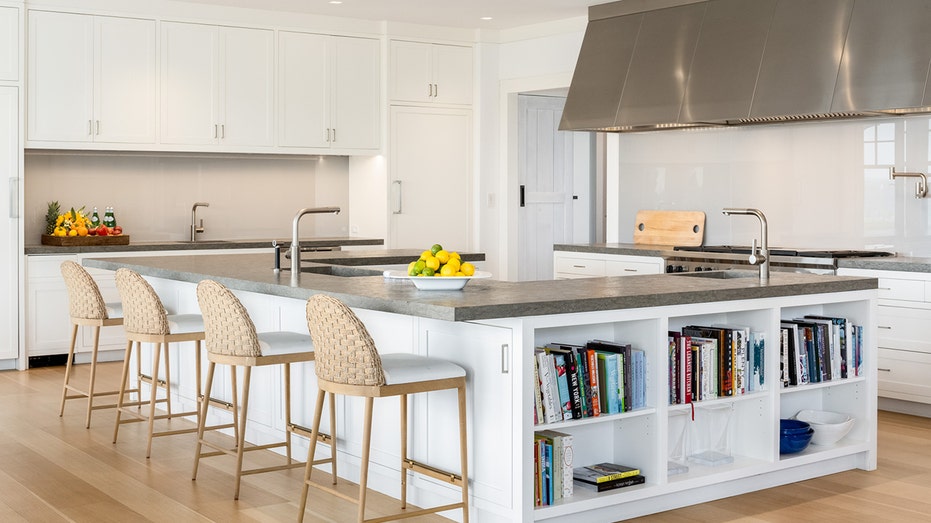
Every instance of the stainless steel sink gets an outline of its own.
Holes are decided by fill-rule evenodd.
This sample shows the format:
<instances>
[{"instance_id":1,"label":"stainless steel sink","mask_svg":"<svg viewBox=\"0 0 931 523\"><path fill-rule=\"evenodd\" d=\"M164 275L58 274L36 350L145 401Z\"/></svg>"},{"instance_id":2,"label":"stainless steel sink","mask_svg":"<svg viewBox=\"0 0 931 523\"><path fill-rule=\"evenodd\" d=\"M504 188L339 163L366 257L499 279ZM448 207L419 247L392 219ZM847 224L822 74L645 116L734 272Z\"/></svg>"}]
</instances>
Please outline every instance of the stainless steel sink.
<instances>
[{"instance_id":1,"label":"stainless steel sink","mask_svg":"<svg viewBox=\"0 0 931 523\"><path fill-rule=\"evenodd\" d=\"M367 268L335 265L316 265L314 266L305 266L301 268L301 272L342 277L354 277L377 276L382 276L384 271Z\"/></svg>"},{"instance_id":2,"label":"stainless steel sink","mask_svg":"<svg viewBox=\"0 0 931 523\"><path fill-rule=\"evenodd\" d=\"M705 271L691 272L671 273L671 275L712 279L724 279L747 278L758 278L759 276L758 272L754 271L726 270L721 270L719 271Z\"/></svg>"}]
</instances>

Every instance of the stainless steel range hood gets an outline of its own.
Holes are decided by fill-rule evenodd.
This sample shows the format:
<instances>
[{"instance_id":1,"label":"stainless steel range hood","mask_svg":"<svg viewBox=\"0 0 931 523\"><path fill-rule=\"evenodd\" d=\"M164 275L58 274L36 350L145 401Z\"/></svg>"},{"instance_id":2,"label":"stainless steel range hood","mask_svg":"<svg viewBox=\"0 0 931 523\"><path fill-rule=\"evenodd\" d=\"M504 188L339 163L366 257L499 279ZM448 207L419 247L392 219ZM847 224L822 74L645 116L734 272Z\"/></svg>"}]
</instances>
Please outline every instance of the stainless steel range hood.
<instances>
[{"instance_id":1,"label":"stainless steel range hood","mask_svg":"<svg viewBox=\"0 0 931 523\"><path fill-rule=\"evenodd\" d=\"M623 0L589 8L589 21L566 102L560 129L622 132L904 114L931 112L931 87L928 83L931 53L931 0L667 0Z\"/></svg>"}]
</instances>

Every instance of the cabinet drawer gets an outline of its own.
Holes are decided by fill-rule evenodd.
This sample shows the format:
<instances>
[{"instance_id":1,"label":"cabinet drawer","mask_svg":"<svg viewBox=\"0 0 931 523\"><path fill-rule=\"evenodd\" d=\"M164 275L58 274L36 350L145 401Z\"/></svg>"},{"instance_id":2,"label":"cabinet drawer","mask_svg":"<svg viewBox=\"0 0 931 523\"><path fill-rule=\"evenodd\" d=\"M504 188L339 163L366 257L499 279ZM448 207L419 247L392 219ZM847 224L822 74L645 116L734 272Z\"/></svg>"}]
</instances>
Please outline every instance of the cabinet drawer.
<instances>
[{"instance_id":1,"label":"cabinet drawer","mask_svg":"<svg viewBox=\"0 0 931 523\"><path fill-rule=\"evenodd\" d=\"M596 260L581 258L575 258L557 257L555 260L555 272L560 273L589 276L605 276L605 260Z\"/></svg>"},{"instance_id":2,"label":"cabinet drawer","mask_svg":"<svg viewBox=\"0 0 931 523\"><path fill-rule=\"evenodd\" d=\"M887 349L902 349L927 353L931 354L931 338L929 338L927 325L931 325L931 310L901 307L878 306L877 311L877 328L878 346Z\"/></svg>"},{"instance_id":3,"label":"cabinet drawer","mask_svg":"<svg viewBox=\"0 0 931 523\"><path fill-rule=\"evenodd\" d=\"M643 274L660 274L660 265L655 263L627 261L617 261L609 260L605 262L605 276L621 276Z\"/></svg>"},{"instance_id":4,"label":"cabinet drawer","mask_svg":"<svg viewBox=\"0 0 931 523\"><path fill-rule=\"evenodd\" d=\"M879 349L878 354L878 386L879 396L931 403L931 354L919 353L899 350Z\"/></svg>"},{"instance_id":5,"label":"cabinet drawer","mask_svg":"<svg viewBox=\"0 0 931 523\"><path fill-rule=\"evenodd\" d=\"M885 278L879 278L878 285L879 289L878 296L881 299L886 299L910 301L925 301L925 287L928 283L921 280L917 280Z\"/></svg>"}]
</instances>

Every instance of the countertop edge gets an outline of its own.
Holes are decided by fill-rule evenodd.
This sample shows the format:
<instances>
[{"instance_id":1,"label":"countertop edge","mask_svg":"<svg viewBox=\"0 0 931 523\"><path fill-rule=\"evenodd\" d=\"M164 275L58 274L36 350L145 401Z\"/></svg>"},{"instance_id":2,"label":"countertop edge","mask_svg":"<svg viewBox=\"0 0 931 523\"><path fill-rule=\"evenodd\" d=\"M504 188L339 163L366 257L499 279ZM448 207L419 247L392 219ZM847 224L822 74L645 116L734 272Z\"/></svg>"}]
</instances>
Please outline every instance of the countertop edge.
<instances>
[{"instance_id":1,"label":"countertop edge","mask_svg":"<svg viewBox=\"0 0 931 523\"><path fill-rule=\"evenodd\" d=\"M66 246L52 246L37 244L27 244L24 248L24 255L74 254L95 253L130 252L141 252L215 250L273 248L272 239L244 239L240 240L200 240L195 242L183 241L156 241L131 243L127 245L83 246L70 247ZM334 237L301 239L301 245L305 247L318 248L352 246L384 246L384 240L376 238ZM290 240L273 239L284 249L290 245Z\"/></svg>"}]
</instances>

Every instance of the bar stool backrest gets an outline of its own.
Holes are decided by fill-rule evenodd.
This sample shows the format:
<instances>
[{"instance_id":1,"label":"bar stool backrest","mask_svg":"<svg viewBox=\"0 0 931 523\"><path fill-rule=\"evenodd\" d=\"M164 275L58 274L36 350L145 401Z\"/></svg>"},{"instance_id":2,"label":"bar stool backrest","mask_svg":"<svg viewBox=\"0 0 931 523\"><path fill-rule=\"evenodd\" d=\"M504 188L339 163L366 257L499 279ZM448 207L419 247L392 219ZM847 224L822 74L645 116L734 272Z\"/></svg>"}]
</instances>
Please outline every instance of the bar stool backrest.
<instances>
[{"instance_id":1,"label":"bar stool backrest","mask_svg":"<svg viewBox=\"0 0 931 523\"><path fill-rule=\"evenodd\" d=\"M260 357L262 353L254 324L248 312L241 302L231 291L221 284L212 280L203 280L197 286L197 296L204 322L206 348L208 352L215 354L250 357Z\"/></svg>"},{"instance_id":2,"label":"bar stool backrest","mask_svg":"<svg viewBox=\"0 0 931 523\"><path fill-rule=\"evenodd\" d=\"M68 290L71 318L77 318L99 320L109 319L106 306L97 284L90 274L81 265L69 260L62 263L60 269Z\"/></svg>"},{"instance_id":3,"label":"bar stool backrest","mask_svg":"<svg viewBox=\"0 0 931 523\"><path fill-rule=\"evenodd\" d=\"M127 268L121 268L116 271L115 280L122 301L124 320L124 328L127 332L151 335L170 335L170 328L165 309L159 297L152 287L141 275Z\"/></svg>"},{"instance_id":4,"label":"bar stool backrest","mask_svg":"<svg viewBox=\"0 0 931 523\"><path fill-rule=\"evenodd\" d=\"M348 306L332 297L320 293L310 297L306 306L307 321L315 352L315 372L318 378L341 384L373 386L380 386L386 384L380 356L377 351L375 344L364 325Z\"/></svg>"}]
</instances>

